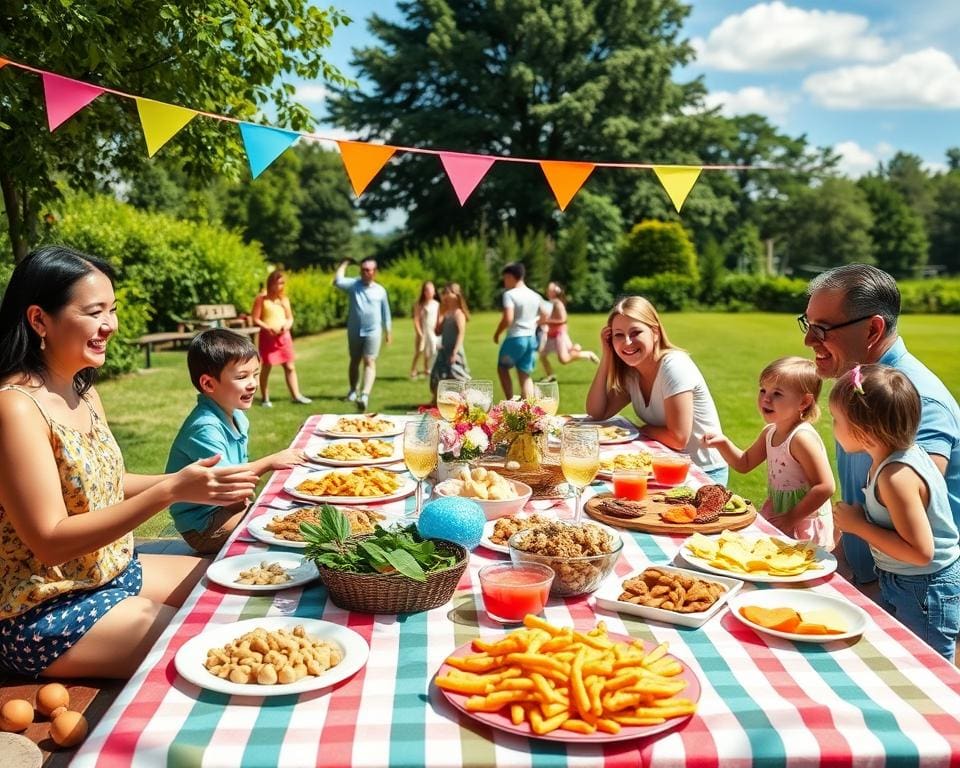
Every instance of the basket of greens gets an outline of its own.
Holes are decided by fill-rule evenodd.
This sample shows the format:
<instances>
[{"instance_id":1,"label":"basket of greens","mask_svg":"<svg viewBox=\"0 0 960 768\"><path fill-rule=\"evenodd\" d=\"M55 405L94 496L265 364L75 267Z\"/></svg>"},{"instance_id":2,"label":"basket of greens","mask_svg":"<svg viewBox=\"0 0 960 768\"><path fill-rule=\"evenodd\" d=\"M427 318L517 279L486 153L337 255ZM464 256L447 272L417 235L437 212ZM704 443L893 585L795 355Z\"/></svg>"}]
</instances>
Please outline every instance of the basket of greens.
<instances>
[{"instance_id":1,"label":"basket of greens","mask_svg":"<svg viewBox=\"0 0 960 768\"><path fill-rule=\"evenodd\" d=\"M343 609L372 613L413 613L437 607L450 600L467 565L468 553L462 546L445 540L423 539L417 534L415 525L385 529L378 525L372 534L351 537L348 519L333 506L324 505L318 523L301 523L300 529L306 543L305 556L315 562L332 601Z\"/></svg>"}]
</instances>

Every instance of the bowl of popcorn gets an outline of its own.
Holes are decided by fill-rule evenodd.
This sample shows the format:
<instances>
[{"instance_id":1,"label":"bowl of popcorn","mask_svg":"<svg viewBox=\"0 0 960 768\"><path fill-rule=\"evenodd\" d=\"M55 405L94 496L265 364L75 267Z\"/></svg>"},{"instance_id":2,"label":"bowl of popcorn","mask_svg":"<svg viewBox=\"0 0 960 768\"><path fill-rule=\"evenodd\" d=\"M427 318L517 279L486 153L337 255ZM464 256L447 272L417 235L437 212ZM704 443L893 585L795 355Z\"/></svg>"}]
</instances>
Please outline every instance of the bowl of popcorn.
<instances>
[{"instance_id":1,"label":"bowl of popcorn","mask_svg":"<svg viewBox=\"0 0 960 768\"><path fill-rule=\"evenodd\" d=\"M458 496L472 499L479 504L488 520L516 514L522 510L532 495L532 488L524 482L508 479L495 471L482 467L462 468L458 475L437 484L434 488L434 495L438 497L451 496Z\"/></svg>"},{"instance_id":2,"label":"bowl of popcorn","mask_svg":"<svg viewBox=\"0 0 960 768\"><path fill-rule=\"evenodd\" d=\"M622 539L613 529L593 523L573 523L558 521L552 521L543 525L520 531L511 536L507 544L512 562L538 562L549 566L556 572L551 588L551 595L561 597L591 593L597 590L606 578L613 570L623 548Z\"/></svg>"}]
</instances>

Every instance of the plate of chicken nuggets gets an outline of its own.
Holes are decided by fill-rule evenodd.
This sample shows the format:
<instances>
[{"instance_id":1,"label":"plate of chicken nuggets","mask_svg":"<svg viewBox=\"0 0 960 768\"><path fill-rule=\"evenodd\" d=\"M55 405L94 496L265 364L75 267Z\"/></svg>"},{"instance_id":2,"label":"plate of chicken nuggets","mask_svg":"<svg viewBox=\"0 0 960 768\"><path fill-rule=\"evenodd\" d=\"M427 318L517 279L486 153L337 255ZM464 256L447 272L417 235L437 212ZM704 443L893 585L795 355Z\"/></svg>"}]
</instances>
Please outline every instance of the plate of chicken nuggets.
<instances>
[{"instance_id":1,"label":"plate of chicken nuggets","mask_svg":"<svg viewBox=\"0 0 960 768\"><path fill-rule=\"evenodd\" d=\"M597 606L607 610L634 615L647 619L689 627L700 627L718 613L726 602L741 589L743 582L729 577L707 576L701 572L665 565L651 565L623 577L612 574L595 594Z\"/></svg>"}]
</instances>

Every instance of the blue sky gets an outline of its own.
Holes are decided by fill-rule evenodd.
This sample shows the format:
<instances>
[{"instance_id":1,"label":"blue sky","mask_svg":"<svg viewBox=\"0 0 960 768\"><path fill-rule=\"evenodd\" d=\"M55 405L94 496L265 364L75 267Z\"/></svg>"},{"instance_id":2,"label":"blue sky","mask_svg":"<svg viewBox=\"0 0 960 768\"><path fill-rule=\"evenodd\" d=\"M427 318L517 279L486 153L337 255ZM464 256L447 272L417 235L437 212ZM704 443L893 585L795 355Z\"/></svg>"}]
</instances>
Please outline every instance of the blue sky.
<instances>
[{"instance_id":1,"label":"blue sky","mask_svg":"<svg viewBox=\"0 0 960 768\"><path fill-rule=\"evenodd\" d=\"M813 145L834 147L843 156L842 171L857 177L900 150L918 154L933 170L945 168L945 149L960 145L960 0L852 0L845 2L794 0L695 0L683 31L699 52L695 62L675 74L679 80L702 75L711 94L709 103L729 114L760 112L790 136L804 134ZM349 75L355 75L349 64L352 48L373 43L365 21L373 13L399 20L399 11L391 0L328 0L353 16L353 24L336 30L327 57ZM302 84L298 90L301 98L321 116L324 89L318 84Z\"/></svg>"}]
</instances>

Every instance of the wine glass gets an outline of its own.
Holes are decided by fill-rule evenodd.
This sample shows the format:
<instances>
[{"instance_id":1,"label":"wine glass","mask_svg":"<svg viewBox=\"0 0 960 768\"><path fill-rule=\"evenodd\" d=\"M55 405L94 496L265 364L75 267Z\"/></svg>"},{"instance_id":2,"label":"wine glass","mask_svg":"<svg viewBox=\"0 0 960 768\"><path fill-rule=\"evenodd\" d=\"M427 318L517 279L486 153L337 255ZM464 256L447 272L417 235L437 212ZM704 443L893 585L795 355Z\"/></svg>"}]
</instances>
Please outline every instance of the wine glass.
<instances>
[{"instance_id":1,"label":"wine glass","mask_svg":"<svg viewBox=\"0 0 960 768\"><path fill-rule=\"evenodd\" d=\"M403 442L403 449L404 461L408 470L417 482L414 518L418 518L422 509L422 487L423 481L437 465L438 461L439 437L439 426L437 420L428 415L424 415L407 422L404 427Z\"/></svg>"},{"instance_id":2,"label":"wine glass","mask_svg":"<svg viewBox=\"0 0 960 768\"><path fill-rule=\"evenodd\" d=\"M465 383L464 388L464 397L468 406L471 407L475 406L486 412L491 409L493 398L493 380L472 380Z\"/></svg>"},{"instance_id":3,"label":"wine glass","mask_svg":"<svg viewBox=\"0 0 960 768\"><path fill-rule=\"evenodd\" d=\"M534 396L535 404L541 408L548 416L556 416L559 409L559 389L557 381L542 381L535 384Z\"/></svg>"},{"instance_id":4,"label":"wine glass","mask_svg":"<svg viewBox=\"0 0 960 768\"><path fill-rule=\"evenodd\" d=\"M596 476L600 466L599 445L599 429L595 426L567 425L563 427L561 439L561 470L567 482L574 488L575 498L575 509L574 522L579 524L582 514L582 493L584 488L591 483Z\"/></svg>"},{"instance_id":5,"label":"wine glass","mask_svg":"<svg viewBox=\"0 0 960 768\"><path fill-rule=\"evenodd\" d=\"M454 420L460 407L464 400L464 382L456 379L447 379L438 381L437 396L437 408L442 418L449 422Z\"/></svg>"}]
</instances>

